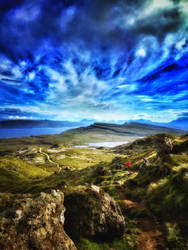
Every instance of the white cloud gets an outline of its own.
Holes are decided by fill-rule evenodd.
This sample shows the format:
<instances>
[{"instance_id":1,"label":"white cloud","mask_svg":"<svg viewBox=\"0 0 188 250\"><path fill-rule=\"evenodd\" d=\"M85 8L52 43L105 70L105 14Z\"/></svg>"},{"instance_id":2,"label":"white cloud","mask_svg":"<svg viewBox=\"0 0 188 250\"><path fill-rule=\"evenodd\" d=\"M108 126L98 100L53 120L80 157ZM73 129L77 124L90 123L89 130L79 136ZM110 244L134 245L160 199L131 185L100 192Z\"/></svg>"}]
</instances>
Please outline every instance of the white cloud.
<instances>
[{"instance_id":1,"label":"white cloud","mask_svg":"<svg viewBox=\"0 0 188 250\"><path fill-rule=\"evenodd\" d=\"M176 48L180 50L181 48L182 50L182 47L186 44L186 40L184 37L183 39L176 43Z\"/></svg>"},{"instance_id":2,"label":"white cloud","mask_svg":"<svg viewBox=\"0 0 188 250\"><path fill-rule=\"evenodd\" d=\"M35 77L35 72L30 72L28 76L29 80L33 80Z\"/></svg>"},{"instance_id":3,"label":"white cloud","mask_svg":"<svg viewBox=\"0 0 188 250\"><path fill-rule=\"evenodd\" d=\"M154 12L156 12L160 10L160 9L171 8L173 7L173 2L169 0L153 0L146 2L148 3L145 7L145 8L140 15L140 17L145 17L150 15Z\"/></svg>"},{"instance_id":4,"label":"white cloud","mask_svg":"<svg viewBox=\"0 0 188 250\"><path fill-rule=\"evenodd\" d=\"M0 70L8 70L11 66L12 63L7 59L3 57L1 57L0 60L1 61L0 66Z\"/></svg>"},{"instance_id":5,"label":"white cloud","mask_svg":"<svg viewBox=\"0 0 188 250\"><path fill-rule=\"evenodd\" d=\"M7 118L11 119L22 120L31 119L29 120L35 119L31 116L23 116L15 115L17 116L13 115L11 115Z\"/></svg>"},{"instance_id":6,"label":"white cloud","mask_svg":"<svg viewBox=\"0 0 188 250\"><path fill-rule=\"evenodd\" d=\"M144 48L141 48L137 50L136 53L137 56L144 57L146 56L146 52Z\"/></svg>"},{"instance_id":7,"label":"white cloud","mask_svg":"<svg viewBox=\"0 0 188 250\"><path fill-rule=\"evenodd\" d=\"M136 21L135 18L131 17L127 19L127 23L130 25L133 25L135 22Z\"/></svg>"},{"instance_id":8,"label":"white cloud","mask_svg":"<svg viewBox=\"0 0 188 250\"><path fill-rule=\"evenodd\" d=\"M142 99L141 100L141 101L148 102L153 101L153 99L151 98L144 98Z\"/></svg>"},{"instance_id":9,"label":"white cloud","mask_svg":"<svg viewBox=\"0 0 188 250\"><path fill-rule=\"evenodd\" d=\"M131 85L125 84L117 86L117 88L126 88L130 86Z\"/></svg>"},{"instance_id":10,"label":"white cloud","mask_svg":"<svg viewBox=\"0 0 188 250\"><path fill-rule=\"evenodd\" d=\"M187 15L188 15L188 2L186 0L184 1L180 1L179 5L182 11Z\"/></svg>"},{"instance_id":11,"label":"white cloud","mask_svg":"<svg viewBox=\"0 0 188 250\"><path fill-rule=\"evenodd\" d=\"M52 93L55 90L61 93L66 91L67 89L67 87L65 83L65 79L66 79L63 74L61 74L58 72L50 68L47 68L47 72L51 80L49 85L52 89Z\"/></svg>"}]
</instances>

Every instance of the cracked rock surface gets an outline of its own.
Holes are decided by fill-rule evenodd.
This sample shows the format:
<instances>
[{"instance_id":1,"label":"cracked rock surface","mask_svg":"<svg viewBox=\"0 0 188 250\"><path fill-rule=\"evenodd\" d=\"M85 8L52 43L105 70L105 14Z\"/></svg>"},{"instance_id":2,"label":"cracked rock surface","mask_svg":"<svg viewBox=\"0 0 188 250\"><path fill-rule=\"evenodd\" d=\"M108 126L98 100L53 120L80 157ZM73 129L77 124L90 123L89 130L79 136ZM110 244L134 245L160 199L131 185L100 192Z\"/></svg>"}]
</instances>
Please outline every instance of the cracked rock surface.
<instances>
[{"instance_id":1,"label":"cracked rock surface","mask_svg":"<svg viewBox=\"0 0 188 250\"><path fill-rule=\"evenodd\" d=\"M36 197L30 197L27 195L19 195L12 201L7 202L2 210L0 208L0 249L9 250L28 250L32 249L39 250L75 250L77 249L72 241L64 231L64 223L65 219L64 216L65 208L63 204L64 200L64 194L58 190L52 190L50 194L46 193L40 193L40 195Z\"/></svg>"}]
</instances>

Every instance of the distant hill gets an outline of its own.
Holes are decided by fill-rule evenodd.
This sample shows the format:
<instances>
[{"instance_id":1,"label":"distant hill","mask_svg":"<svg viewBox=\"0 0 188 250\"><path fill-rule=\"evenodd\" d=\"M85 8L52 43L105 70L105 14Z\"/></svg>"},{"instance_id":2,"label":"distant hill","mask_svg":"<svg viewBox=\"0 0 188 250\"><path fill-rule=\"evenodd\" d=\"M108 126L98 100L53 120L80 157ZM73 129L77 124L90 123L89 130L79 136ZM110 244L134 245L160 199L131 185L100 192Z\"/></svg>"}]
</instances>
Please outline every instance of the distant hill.
<instances>
[{"instance_id":1,"label":"distant hill","mask_svg":"<svg viewBox=\"0 0 188 250\"><path fill-rule=\"evenodd\" d=\"M67 141L74 144L81 143L93 142L118 141L132 141L137 138L161 133L178 134L183 134L184 132L185 131L160 126L150 125L133 122L131 123L126 123L122 125L117 124L99 123L95 123L87 127L82 127L66 131L58 135L58 140Z\"/></svg>"},{"instance_id":2,"label":"distant hill","mask_svg":"<svg viewBox=\"0 0 188 250\"><path fill-rule=\"evenodd\" d=\"M176 128L178 128L188 131L188 117L182 117L180 118L169 123L168 122L169 126Z\"/></svg>"},{"instance_id":3,"label":"distant hill","mask_svg":"<svg viewBox=\"0 0 188 250\"><path fill-rule=\"evenodd\" d=\"M85 124L82 122L77 122L65 121L61 121L43 120L7 120L5 121L0 121L0 128L43 128L52 127L50 128L57 127L69 127L82 126Z\"/></svg>"},{"instance_id":4,"label":"distant hill","mask_svg":"<svg viewBox=\"0 0 188 250\"><path fill-rule=\"evenodd\" d=\"M76 128L71 129L59 134L51 135L44 135L28 137L18 138L9 138L0 140L0 149L2 144L5 151L5 144L9 149L12 145L13 148L18 147L22 147L25 145L46 145L61 144L66 146L77 145L82 145L86 143L93 142L130 142L138 138L146 136L164 133L170 134L174 134L178 135L181 134L185 134L185 131L181 130L175 129L159 126L137 123L132 121L132 123L128 123L121 125L117 124L99 123L95 123L89 126L84 126ZM40 125L45 126L50 123L47 122ZM54 127L57 122L54 122Z\"/></svg>"},{"instance_id":5,"label":"distant hill","mask_svg":"<svg viewBox=\"0 0 188 250\"><path fill-rule=\"evenodd\" d=\"M155 134L160 133L166 133L179 134L183 133L183 131L176 129L169 128L162 126L158 126L154 125L135 122L129 122L131 123L126 123L122 125L117 124L99 123L95 123L87 128L92 129L97 129L103 131L103 130L108 131L115 133L123 134L127 134L139 136L143 136Z\"/></svg>"},{"instance_id":6,"label":"distant hill","mask_svg":"<svg viewBox=\"0 0 188 250\"><path fill-rule=\"evenodd\" d=\"M153 122L149 120L140 119L138 120L132 120L128 121L128 123L130 122L134 122L144 124L146 124L160 126L171 128L179 129L183 130L188 131L188 117L182 117L168 123L157 122Z\"/></svg>"},{"instance_id":7,"label":"distant hill","mask_svg":"<svg viewBox=\"0 0 188 250\"><path fill-rule=\"evenodd\" d=\"M122 124L127 123L125 124L132 123L136 123L152 125L165 127L178 129L188 131L188 117L181 117L176 120L174 120L170 122L164 123L166 122L155 122L148 120L143 119L131 120L123 120L113 121L115 120L108 121L108 123L113 124ZM84 125L89 125L95 123L105 123L105 121L98 121L94 119L84 119L80 121L82 122L80 123L86 124Z\"/></svg>"},{"instance_id":8,"label":"distant hill","mask_svg":"<svg viewBox=\"0 0 188 250\"><path fill-rule=\"evenodd\" d=\"M139 128L143 128L142 126L140 127L139 124L149 125L158 127L178 129L188 131L188 118L186 117L181 117L176 120L166 123L153 122L149 120L140 119L138 120L131 120L127 121L123 120L115 121L112 120L108 123L103 122L99 122L94 119L81 119L83 120L76 122L68 121L64 121L42 120L10 120L0 121L0 128L41 128L70 127L75 127L88 126L91 124L95 124L90 126L92 129L97 126L106 126L111 127L115 126L115 128L120 125L119 130L122 126L126 125L128 129L129 127L139 126ZM148 126L144 126L144 130L150 128ZM129 132L132 134L131 130ZM151 127L150 127L151 130L153 128ZM147 135L149 134L145 134L143 135ZM163 128L162 131L164 130Z\"/></svg>"}]
</instances>

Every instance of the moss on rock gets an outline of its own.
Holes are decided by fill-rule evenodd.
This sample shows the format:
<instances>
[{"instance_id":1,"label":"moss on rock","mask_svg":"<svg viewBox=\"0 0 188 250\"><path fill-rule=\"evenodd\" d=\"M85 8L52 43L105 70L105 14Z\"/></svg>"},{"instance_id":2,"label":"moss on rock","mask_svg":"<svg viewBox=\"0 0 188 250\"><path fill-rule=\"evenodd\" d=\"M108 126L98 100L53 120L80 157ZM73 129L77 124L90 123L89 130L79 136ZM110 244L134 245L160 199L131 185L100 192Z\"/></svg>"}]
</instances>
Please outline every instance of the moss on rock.
<instances>
[{"instance_id":1,"label":"moss on rock","mask_svg":"<svg viewBox=\"0 0 188 250\"><path fill-rule=\"evenodd\" d=\"M65 207L67 208L66 213L65 229L72 239L77 240L82 236L86 237L101 238L112 238L122 236L124 231L125 223L124 218L119 207L116 203L108 194L101 190L97 186L93 186L89 188L83 186L71 191L70 193L65 195Z\"/></svg>"}]
</instances>

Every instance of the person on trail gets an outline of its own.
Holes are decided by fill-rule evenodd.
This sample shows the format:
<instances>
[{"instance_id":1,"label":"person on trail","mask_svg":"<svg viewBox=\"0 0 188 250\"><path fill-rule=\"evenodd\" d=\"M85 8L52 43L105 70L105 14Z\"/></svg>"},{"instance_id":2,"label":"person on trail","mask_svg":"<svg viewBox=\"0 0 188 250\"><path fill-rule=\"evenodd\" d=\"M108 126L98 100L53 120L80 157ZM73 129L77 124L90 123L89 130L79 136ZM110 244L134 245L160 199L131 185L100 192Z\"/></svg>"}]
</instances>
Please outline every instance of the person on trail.
<instances>
[{"instance_id":1,"label":"person on trail","mask_svg":"<svg viewBox=\"0 0 188 250\"><path fill-rule=\"evenodd\" d=\"M117 170L121 168L121 166L118 162L115 166L116 171Z\"/></svg>"},{"instance_id":2,"label":"person on trail","mask_svg":"<svg viewBox=\"0 0 188 250\"><path fill-rule=\"evenodd\" d=\"M126 161L126 165L128 168L131 167L131 162L129 160L127 163Z\"/></svg>"}]
</instances>

